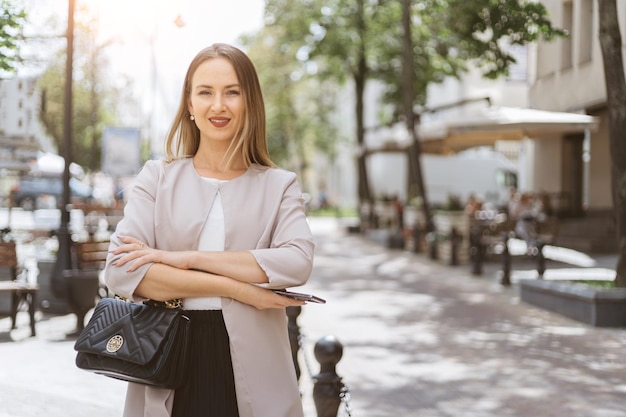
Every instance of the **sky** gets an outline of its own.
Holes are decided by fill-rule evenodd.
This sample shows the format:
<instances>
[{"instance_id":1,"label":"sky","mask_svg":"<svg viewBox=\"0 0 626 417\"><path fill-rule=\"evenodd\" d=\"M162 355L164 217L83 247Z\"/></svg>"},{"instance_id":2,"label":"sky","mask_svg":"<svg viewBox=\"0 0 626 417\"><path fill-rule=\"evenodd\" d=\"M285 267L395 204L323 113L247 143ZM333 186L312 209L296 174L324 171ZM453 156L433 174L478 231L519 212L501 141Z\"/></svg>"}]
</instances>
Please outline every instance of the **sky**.
<instances>
[{"instance_id":1,"label":"sky","mask_svg":"<svg viewBox=\"0 0 626 417\"><path fill-rule=\"evenodd\" d=\"M185 69L188 62L198 50L215 42L234 43L238 36L244 33L254 32L262 26L262 19L264 0L83 0L76 0L77 8L85 6L98 17L100 27L96 28L102 41L112 41L112 46L107 48L113 55L115 65L131 73L137 71L137 60L149 55L153 44L158 60L164 59L173 68L179 67ZM47 32L50 26L48 22L51 17L61 26L66 22L68 10L68 0L22 0L27 8L32 25L39 32ZM178 17L183 24L176 26L175 21ZM55 29L50 35L60 31Z\"/></svg>"},{"instance_id":2,"label":"sky","mask_svg":"<svg viewBox=\"0 0 626 417\"><path fill-rule=\"evenodd\" d=\"M100 31L102 38L115 41L113 47L117 52L120 60L117 64L131 72L137 65L135 57L149 56L153 45L157 63L166 63L165 73L185 71L188 63L198 50L215 42L233 43L239 35L257 30L262 24L263 0L111 0L78 0L89 4L100 18ZM179 24L174 23L178 19Z\"/></svg>"},{"instance_id":3,"label":"sky","mask_svg":"<svg viewBox=\"0 0 626 417\"><path fill-rule=\"evenodd\" d=\"M111 65L116 70L130 75L134 78L146 110L152 113L152 127L154 148L160 145L178 105L183 78L190 61L199 50L216 42L235 43L240 34L253 32L262 26L264 0L108 0L77 0L91 3L101 22L100 31L103 39L114 40L111 48Z\"/></svg>"},{"instance_id":4,"label":"sky","mask_svg":"<svg viewBox=\"0 0 626 417\"><path fill-rule=\"evenodd\" d=\"M133 79L137 93L147 111L153 110L157 130L161 136L172 118L178 102L183 78L189 62L199 50L216 42L235 43L240 35L254 32L262 27L264 0L76 0L76 7L86 6L97 17L100 25L96 29L101 43L112 43L106 49L110 64L112 75L123 74ZM27 8L34 32L52 35L58 34L59 29L50 30L50 18L65 29L68 12L68 0L21 0ZM40 52L45 52L45 46Z\"/></svg>"}]
</instances>

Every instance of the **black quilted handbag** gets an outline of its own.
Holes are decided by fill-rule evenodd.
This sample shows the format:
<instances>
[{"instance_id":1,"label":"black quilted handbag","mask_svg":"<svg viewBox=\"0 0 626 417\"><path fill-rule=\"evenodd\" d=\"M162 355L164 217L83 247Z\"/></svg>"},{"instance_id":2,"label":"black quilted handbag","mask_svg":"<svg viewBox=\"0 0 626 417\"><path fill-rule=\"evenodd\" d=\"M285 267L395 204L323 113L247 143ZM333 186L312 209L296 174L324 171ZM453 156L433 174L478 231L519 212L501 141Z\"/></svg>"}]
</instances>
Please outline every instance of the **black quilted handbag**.
<instances>
[{"instance_id":1,"label":"black quilted handbag","mask_svg":"<svg viewBox=\"0 0 626 417\"><path fill-rule=\"evenodd\" d=\"M76 341L74 347L77 352L76 363L78 368L126 381L172 389L176 388L181 384L186 367L187 353L190 320L181 308L169 308L143 303L133 303L114 298L103 298L98 302L88 323Z\"/></svg>"}]
</instances>

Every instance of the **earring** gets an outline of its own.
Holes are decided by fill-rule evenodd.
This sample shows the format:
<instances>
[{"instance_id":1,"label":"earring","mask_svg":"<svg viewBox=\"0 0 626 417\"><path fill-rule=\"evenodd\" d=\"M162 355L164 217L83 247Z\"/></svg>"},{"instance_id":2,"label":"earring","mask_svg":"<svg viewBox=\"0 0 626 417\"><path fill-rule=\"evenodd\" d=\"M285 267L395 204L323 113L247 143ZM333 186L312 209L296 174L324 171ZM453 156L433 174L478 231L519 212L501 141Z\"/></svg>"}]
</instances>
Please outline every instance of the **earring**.
<instances>
[{"instance_id":1,"label":"earring","mask_svg":"<svg viewBox=\"0 0 626 417\"><path fill-rule=\"evenodd\" d=\"M190 115L190 120L193 121L195 120L195 116L194 115Z\"/></svg>"}]
</instances>

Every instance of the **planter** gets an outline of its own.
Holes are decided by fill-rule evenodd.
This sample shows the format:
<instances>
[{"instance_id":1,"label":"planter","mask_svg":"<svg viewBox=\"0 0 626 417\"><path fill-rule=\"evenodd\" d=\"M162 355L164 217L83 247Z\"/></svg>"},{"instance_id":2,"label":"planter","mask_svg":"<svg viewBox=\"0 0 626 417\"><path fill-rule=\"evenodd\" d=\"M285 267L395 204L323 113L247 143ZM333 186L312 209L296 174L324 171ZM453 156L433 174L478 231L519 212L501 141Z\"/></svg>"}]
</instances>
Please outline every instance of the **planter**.
<instances>
[{"instance_id":1,"label":"planter","mask_svg":"<svg viewBox=\"0 0 626 417\"><path fill-rule=\"evenodd\" d=\"M99 286L99 271L95 269L93 270L64 270L63 275L67 288L67 303L71 310L77 317L76 329L67 336L78 336L84 328L85 316L91 309L95 307Z\"/></svg>"},{"instance_id":2,"label":"planter","mask_svg":"<svg viewBox=\"0 0 626 417\"><path fill-rule=\"evenodd\" d=\"M71 313L71 311L65 299L57 297L54 293L52 288L51 277L54 270L56 261L53 259L49 260L41 260L37 261L38 275L37 281L40 287L37 297L38 307L42 312L50 314L56 314L63 315Z\"/></svg>"},{"instance_id":3,"label":"planter","mask_svg":"<svg viewBox=\"0 0 626 417\"><path fill-rule=\"evenodd\" d=\"M524 279L519 281L520 289L520 297L522 301L545 309L593 326L602 327L626 327L626 288L615 288L611 289L596 287L580 283Z\"/></svg>"}]
</instances>

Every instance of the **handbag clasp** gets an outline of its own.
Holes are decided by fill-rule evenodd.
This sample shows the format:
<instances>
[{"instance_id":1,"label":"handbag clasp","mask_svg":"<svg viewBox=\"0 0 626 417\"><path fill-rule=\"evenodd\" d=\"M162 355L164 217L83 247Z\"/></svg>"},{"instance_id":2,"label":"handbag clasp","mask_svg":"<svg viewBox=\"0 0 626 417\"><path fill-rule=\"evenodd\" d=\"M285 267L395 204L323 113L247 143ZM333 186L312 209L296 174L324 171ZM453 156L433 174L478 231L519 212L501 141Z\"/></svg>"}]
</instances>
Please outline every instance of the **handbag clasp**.
<instances>
[{"instance_id":1,"label":"handbag clasp","mask_svg":"<svg viewBox=\"0 0 626 417\"><path fill-rule=\"evenodd\" d=\"M122 346L124 342L124 340L122 336L118 334L114 336L109 339L106 345L106 351L110 353L114 353L118 351Z\"/></svg>"}]
</instances>

